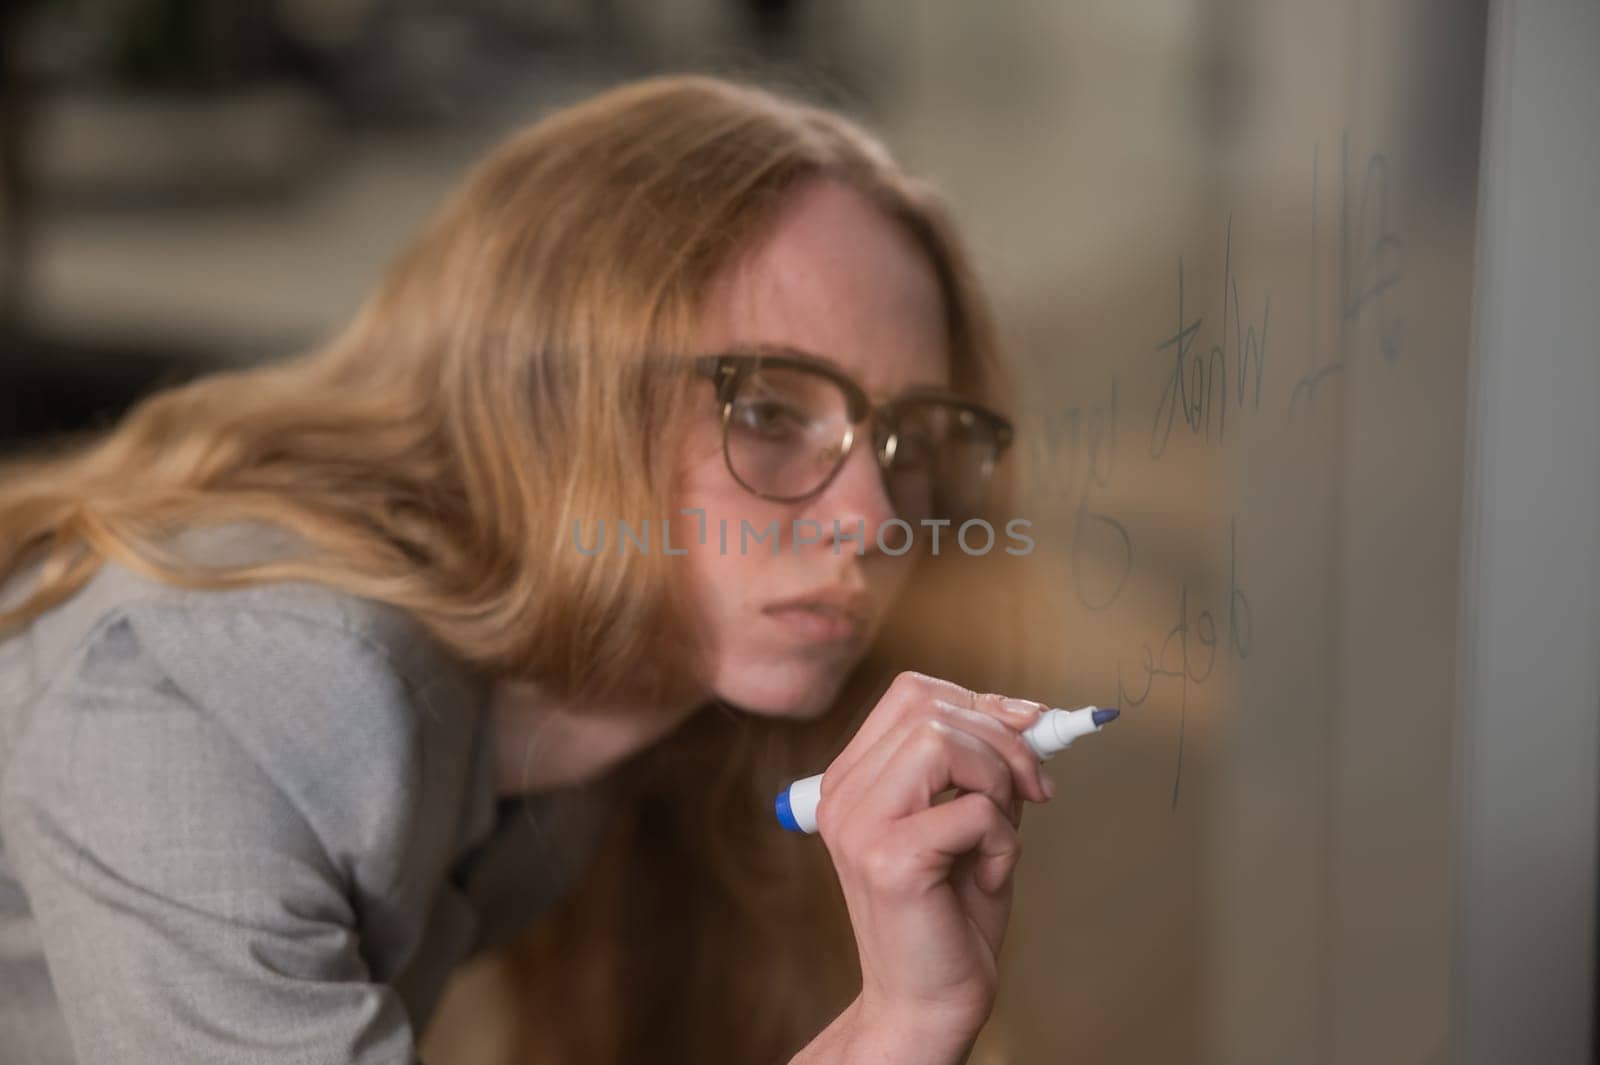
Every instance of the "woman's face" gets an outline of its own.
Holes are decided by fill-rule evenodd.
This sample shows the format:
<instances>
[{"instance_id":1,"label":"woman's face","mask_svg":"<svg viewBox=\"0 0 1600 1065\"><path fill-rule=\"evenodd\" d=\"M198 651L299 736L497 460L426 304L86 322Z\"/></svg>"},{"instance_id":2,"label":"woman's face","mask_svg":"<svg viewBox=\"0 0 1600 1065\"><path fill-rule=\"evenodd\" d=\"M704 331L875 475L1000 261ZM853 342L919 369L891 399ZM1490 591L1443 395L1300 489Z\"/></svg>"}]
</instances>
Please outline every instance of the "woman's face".
<instances>
[{"instance_id":1,"label":"woman's face","mask_svg":"<svg viewBox=\"0 0 1600 1065\"><path fill-rule=\"evenodd\" d=\"M761 499L736 482L723 460L720 412L712 382L703 379L680 471L680 506L705 511L705 542L700 544L694 516L675 516L673 547L683 547L699 629L712 669L710 685L718 697L753 713L807 718L827 711L851 667L860 659L925 547L926 529L916 528L912 549L897 556L878 550L878 527L895 516L863 423L840 471L821 493L799 502L783 503ZM764 243L724 272L712 287L698 335L700 353L717 353L745 344L781 344L831 361L855 379L877 403L915 385L949 387L948 347L940 288L929 261L909 236L860 193L834 181L814 180L797 189ZM822 592L856 596L866 619L851 635L807 610L776 610L777 604ZM757 534L777 525L777 554L771 538L741 542L742 521ZM897 551L906 543L904 528L890 528L883 541ZM856 541L834 536L835 519L842 534L863 533ZM726 522L726 549L721 545L721 522Z\"/></svg>"}]
</instances>

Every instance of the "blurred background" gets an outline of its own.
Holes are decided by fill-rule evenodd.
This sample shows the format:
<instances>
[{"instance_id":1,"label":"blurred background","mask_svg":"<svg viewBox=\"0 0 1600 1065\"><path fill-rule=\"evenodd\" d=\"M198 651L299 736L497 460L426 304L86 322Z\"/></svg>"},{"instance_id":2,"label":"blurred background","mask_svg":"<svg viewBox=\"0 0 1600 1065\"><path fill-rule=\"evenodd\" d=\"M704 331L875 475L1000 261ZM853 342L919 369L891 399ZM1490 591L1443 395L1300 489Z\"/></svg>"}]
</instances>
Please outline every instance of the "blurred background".
<instances>
[{"instance_id":1,"label":"blurred background","mask_svg":"<svg viewBox=\"0 0 1600 1065\"><path fill-rule=\"evenodd\" d=\"M141 393L208 368L271 358L311 345L341 326L402 244L479 156L511 130L622 79L676 69L755 75L851 112L880 133L908 167L944 189L970 242L1023 375L1018 451L1038 550L1025 561L1035 596L997 604L1005 623L964 643L976 677L1055 705L1122 705L1117 733L1057 761L1058 800L1032 814L1001 1005L972 1062L1442 1062L1450 1059L1457 595L1487 0L1264 4L1257 0L979 4L828 0L11 0L5 9L0 130L0 449L112 418ZM429 1062L496 1062L513 996L489 963L463 972L426 1037Z\"/></svg>"},{"instance_id":2,"label":"blurred background","mask_svg":"<svg viewBox=\"0 0 1600 1065\"><path fill-rule=\"evenodd\" d=\"M0 275L0 444L118 409L150 382L224 363L270 357L310 343L339 326L379 275L388 258L475 158L509 129L569 100L644 71L708 64L820 67L858 98L873 100L886 77L874 42L839 24L840 11L778 0L673 4L571 0L551 3L397 0L17 0L3 6L3 113L0 117L0 219L4 225Z\"/></svg>"}]
</instances>

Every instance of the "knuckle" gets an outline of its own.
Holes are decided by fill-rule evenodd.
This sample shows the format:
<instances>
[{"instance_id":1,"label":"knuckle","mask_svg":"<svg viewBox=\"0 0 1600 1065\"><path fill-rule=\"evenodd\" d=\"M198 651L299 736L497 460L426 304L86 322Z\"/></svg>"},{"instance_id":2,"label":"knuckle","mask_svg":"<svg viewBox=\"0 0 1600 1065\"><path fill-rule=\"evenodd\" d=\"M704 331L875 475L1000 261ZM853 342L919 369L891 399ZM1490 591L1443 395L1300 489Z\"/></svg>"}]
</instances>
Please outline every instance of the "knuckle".
<instances>
[{"instance_id":1,"label":"knuckle","mask_svg":"<svg viewBox=\"0 0 1600 1065\"><path fill-rule=\"evenodd\" d=\"M907 879L909 868L907 858L896 848L880 843L864 849L857 859L857 867L864 882L875 891L889 893L896 892Z\"/></svg>"},{"instance_id":2,"label":"knuckle","mask_svg":"<svg viewBox=\"0 0 1600 1065\"><path fill-rule=\"evenodd\" d=\"M911 730L911 743L915 745L915 750L922 755L937 755L947 750L951 744L953 739L951 726L936 717L922 716L908 726Z\"/></svg>"},{"instance_id":3,"label":"knuckle","mask_svg":"<svg viewBox=\"0 0 1600 1065\"><path fill-rule=\"evenodd\" d=\"M894 678L890 686L890 690L896 690L898 694L921 698L940 696L950 699L969 702L977 697L972 690L953 682L914 670L901 670Z\"/></svg>"},{"instance_id":4,"label":"knuckle","mask_svg":"<svg viewBox=\"0 0 1600 1065\"><path fill-rule=\"evenodd\" d=\"M909 694L923 690L933 682L933 678L927 675L914 670L902 670L894 677L889 689L900 694Z\"/></svg>"},{"instance_id":5,"label":"knuckle","mask_svg":"<svg viewBox=\"0 0 1600 1065\"><path fill-rule=\"evenodd\" d=\"M1010 798L1016 789L1017 777L1012 766L1001 753L991 747L982 752L981 764L990 781L998 788L1006 799Z\"/></svg>"},{"instance_id":6,"label":"knuckle","mask_svg":"<svg viewBox=\"0 0 1600 1065\"><path fill-rule=\"evenodd\" d=\"M1015 824L1000 811L996 809L993 819L994 826L993 830L997 837L1004 845L1008 854L1014 859L1021 856L1023 842Z\"/></svg>"},{"instance_id":7,"label":"knuckle","mask_svg":"<svg viewBox=\"0 0 1600 1065\"><path fill-rule=\"evenodd\" d=\"M1014 823L1005 811L1015 801L1008 788L997 803L993 797L977 793L970 793L962 798L971 800L977 808L977 815L983 823L981 827L991 838L1010 845L1020 845L1020 836Z\"/></svg>"},{"instance_id":8,"label":"knuckle","mask_svg":"<svg viewBox=\"0 0 1600 1065\"><path fill-rule=\"evenodd\" d=\"M873 713L885 716L892 723L899 723L920 712L928 701L928 693L932 678L914 671L903 671L898 673L874 708Z\"/></svg>"},{"instance_id":9,"label":"knuckle","mask_svg":"<svg viewBox=\"0 0 1600 1065\"><path fill-rule=\"evenodd\" d=\"M920 700L908 705L902 719L909 725L917 725L927 722L943 722L950 716L941 700L935 699Z\"/></svg>"}]
</instances>

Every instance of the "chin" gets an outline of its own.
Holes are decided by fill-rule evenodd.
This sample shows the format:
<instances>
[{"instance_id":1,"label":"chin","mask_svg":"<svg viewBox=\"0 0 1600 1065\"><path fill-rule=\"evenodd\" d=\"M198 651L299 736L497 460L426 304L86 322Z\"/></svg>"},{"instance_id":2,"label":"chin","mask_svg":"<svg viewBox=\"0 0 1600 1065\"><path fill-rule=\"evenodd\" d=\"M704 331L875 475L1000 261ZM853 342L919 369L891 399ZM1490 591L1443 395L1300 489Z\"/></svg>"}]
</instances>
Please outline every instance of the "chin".
<instances>
[{"instance_id":1,"label":"chin","mask_svg":"<svg viewBox=\"0 0 1600 1065\"><path fill-rule=\"evenodd\" d=\"M814 668L788 669L774 667L770 672L753 674L748 668L739 670L740 676L730 678L716 686L717 695L726 702L743 711L757 716L811 721L824 716L833 706L848 670L831 668L820 674Z\"/></svg>"}]
</instances>

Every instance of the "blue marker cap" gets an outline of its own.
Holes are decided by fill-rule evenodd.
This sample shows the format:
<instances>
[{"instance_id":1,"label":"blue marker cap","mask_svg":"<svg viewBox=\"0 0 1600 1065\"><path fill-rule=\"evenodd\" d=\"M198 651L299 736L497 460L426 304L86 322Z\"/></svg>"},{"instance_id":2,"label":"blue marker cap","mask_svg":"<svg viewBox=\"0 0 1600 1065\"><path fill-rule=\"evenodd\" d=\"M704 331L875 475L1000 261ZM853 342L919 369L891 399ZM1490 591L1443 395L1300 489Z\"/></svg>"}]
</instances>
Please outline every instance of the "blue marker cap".
<instances>
[{"instance_id":1,"label":"blue marker cap","mask_svg":"<svg viewBox=\"0 0 1600 1065\"><path fill-rule=\"evenodd\" d=\"M775 801L775 808L777 819L784 828L790 831L797 832L803 831L791 811L789 789L785 788L777 794Z\"/></svg>"}]
</instances>

